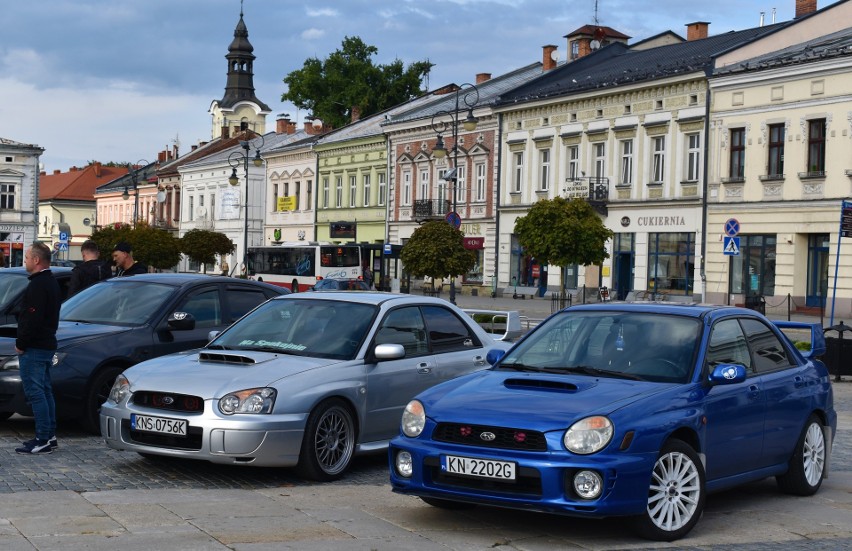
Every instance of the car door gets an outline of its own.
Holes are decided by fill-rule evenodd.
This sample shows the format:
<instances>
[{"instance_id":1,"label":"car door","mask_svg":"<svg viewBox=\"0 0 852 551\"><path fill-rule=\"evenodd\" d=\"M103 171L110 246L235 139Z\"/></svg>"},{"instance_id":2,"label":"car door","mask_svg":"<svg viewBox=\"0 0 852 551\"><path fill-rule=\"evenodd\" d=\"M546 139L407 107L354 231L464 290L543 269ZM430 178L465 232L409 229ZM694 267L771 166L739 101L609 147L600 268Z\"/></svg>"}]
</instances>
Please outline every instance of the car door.
<instances>
[{"instance_id":1,"label":"car door","mask_svg":"<svg viewBox=\"0 0 852 551\"><path fill-rule=\"evenodd\" d=\"M371 361L365 366L367 375L367 390L365 423L362 429L362 441L386 440L397 434L402 413L405 406L420 391L437 383L435 359L429 348L425 322L418 306L405 306L388 311L378 323L370 350L380 344L401 344L405 350L405 357L394 360Z\"/></svg>"},{"instance_id":2,"label":"car door","mask_svg":"<svg viewBox=\"0 0 852 551\"><path fill-rule=\"evenodd\" d=\"M473 371L487 367L483 345L474 332L455 312L448 308L430 305L421 307L426 324L431 349L434 355L437 366L435 374L438 382L442 382Z\"/></svg>"},{"instance_id":3,"label":"car door","mask_svg":"<svg viewBox=\"0 0 852 551\"><path fill-rule=\"evenodd\" d=\"M154 357L204 346L208 341L208 335L211 330L222 330L230 324L223 309L219 285L208 285L194 286L184 291L177 301L174 307L165 312L157 328L154 343ZM196 321L194 329L188 330L170 330L167 325L167 319L173 312L186 312L192 314Z\"/></svg>"},{"instance_id":4,"label":"car door","mask_svg":"<svg viewBox=\"0 0 852 551\"><path fill-rule=\"evenodd\" d=\"M709 389L705 398L706 436L706 473L708 480L716 480L760 467L763 443L765 408L765 394L754 372L747 342L737 318L730 317L718 321L712 326L704 360L705 373L720 364L739 364L744 366L748 374L747 379L741 383L726 385L716 385Z\"/></svg>"},{"instance_id":5,"label":"car door","mask_svg":"<svg viewBox=\"0 0 852 551\"><path fill-rule=\"evenodd\" d=\"M763 321L752 318L742 318L741 323L750 347L757 380L761 386L765 395L766 409L764 428L763 461L762 466L776 465L788 461L805 423L811 411L810 393L816 381L814 375L808 375L805 367L799 365L776 334Z\"/></svg>"}]
</instances>

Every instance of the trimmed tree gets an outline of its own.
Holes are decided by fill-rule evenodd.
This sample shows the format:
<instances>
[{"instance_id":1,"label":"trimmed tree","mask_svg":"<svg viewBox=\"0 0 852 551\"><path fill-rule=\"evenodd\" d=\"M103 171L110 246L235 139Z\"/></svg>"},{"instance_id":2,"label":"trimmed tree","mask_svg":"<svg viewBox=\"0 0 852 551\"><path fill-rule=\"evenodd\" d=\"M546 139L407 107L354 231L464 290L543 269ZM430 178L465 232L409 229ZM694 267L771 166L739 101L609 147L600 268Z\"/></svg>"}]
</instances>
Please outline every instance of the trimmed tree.
<instances>
[{"instance_id":1,"label":"trimmed tree","mask_svg":"<svg viewBox=\"0 0 852 551\"><path fill-rule=\"evenodd\" d=\"M179 263L181 255L180 241L167 231L150 227L145 221L139 221L135 229L129 224L118 223L109 225L93 233L91 239L97 243L101 253L101 259L111 261L111 252L118 242L125 241L131 245L134 259L153 268L163 270L171 269Z\"/></svg>"},{"instance_id":2,"label":"trimmed tree","mask_svg":"<svg viewBox=\"0 0 852 551\"><path fill-rule=\"evenodd\" d=\"M606 242L614 236L613 232L605 227L600 217L586 200L557 197L553 199L537 201L530 209L527 214L516 221L514 232L520 245L524 248L526 253L553 266L564 266L574 264L586 266L602 263L609 255L606 251ZM563 269L562 274L562 288L565 288L565 273Z\"/></svg>"},{"instance_id":3,"label":"trimmed tree","mask_svg":"<svg viewBox=\"0 0 852 551\"><path fill-rule=\"evenodd\" d=\"M444 221L429 221L417 228L400 252L400 257L407 271L417 277L431 277L433 285L435 280L440 280L447 276L454 277L465 273L472 269L476 261L475 255L470 251L464 248L463 241L464 233Z\"/></svg>"},{"instance_id":4,"label":"trimmed tree","mask_svg":"<svg viewBox=\"0 0 852 551\"><path fill-rule=\"evenodd\" d=\"M235 249L234 244L224 233L198 229L194 229L187 232L181 239L181 251L192 260L204 265L204 273L206 273L207 266L215 264L215 260L216 255L224 256L233 253Z\"/></svg>"}]
</instances>

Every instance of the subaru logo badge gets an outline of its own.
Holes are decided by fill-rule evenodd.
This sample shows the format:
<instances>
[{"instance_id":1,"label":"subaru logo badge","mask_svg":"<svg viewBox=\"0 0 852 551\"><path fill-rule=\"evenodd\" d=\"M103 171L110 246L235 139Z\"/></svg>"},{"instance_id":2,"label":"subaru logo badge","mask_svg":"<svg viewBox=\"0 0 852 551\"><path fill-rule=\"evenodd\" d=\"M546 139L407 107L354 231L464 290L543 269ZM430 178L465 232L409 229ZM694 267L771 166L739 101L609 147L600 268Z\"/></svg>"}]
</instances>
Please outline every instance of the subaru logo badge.
<instances>
[{"instance_id":1,"label":"subaru logo badge","mask_svg":"<svg viewBox=\"0 0 852 551\"><path fill-rule=\"evenodd\" d=\"M723 373L724 378L730 380L734 379L736 376L736 369L732 367L731 368L725 369Z\"/></svg>"},{"instance_id":2,"label":"subaru logo badge","mask_svg":"<svg viewBox=\"0 0 852 551\"><path fill-rule=\"evenodd\" d=\"M494 433L490 432L484 432L480 434L480 439L488 442L492 441L496 439L496 435Z\"/></svg>"},{"instance_id":3,"label":"subaru logo badge","mask_svg":"<svg viewBox=\"0 0 852 551\"><path fill-rule=\"evenodd\" d=\"M164 398L163 396L162 402L166 405L170 405L174 403L174 398L173 398L169 396L165 396Z\"/></svg>"}]
</instances>

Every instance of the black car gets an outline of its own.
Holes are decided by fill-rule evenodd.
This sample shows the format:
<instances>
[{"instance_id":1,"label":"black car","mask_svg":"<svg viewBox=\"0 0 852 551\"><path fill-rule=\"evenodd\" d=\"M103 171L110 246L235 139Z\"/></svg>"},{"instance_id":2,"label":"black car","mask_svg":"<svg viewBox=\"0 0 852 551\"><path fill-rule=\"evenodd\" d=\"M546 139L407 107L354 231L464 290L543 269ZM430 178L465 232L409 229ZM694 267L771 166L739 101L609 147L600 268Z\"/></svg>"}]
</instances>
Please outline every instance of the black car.
<instances>
[{"instance_id":1,"label":"black car","mask_svg":"<svg viewBox=\"0 0 852 551\"><path fill-rule=\"evenodd\" d=\"M98 431L98 413L117 375L129 366L155 357L200 347L207 344L209 332L222 330L270 297L288 293L286 289L261 282L200 274L146 274L110 279L88 288L68 299L62 306L57 334L58 346L51 373L58 417L78 419L86 430ZM15 414L31 415L22 390L14 339L15 327L0 328L0 419Z\"/></svg>"},{"instance_id":2,"label":"black car","mask_svg":"<svg viewBox=\"0 0 852 551\"><path fill-rule=\"evenodd\" d=\"M22 267L15 267L11 268L0 268L0 325L16 324L24 291L28 284L29 273ZM67 296L72 269L65 267L52 267L51 271L59 284L63 302Z\"/></svg>"}]
</instances>

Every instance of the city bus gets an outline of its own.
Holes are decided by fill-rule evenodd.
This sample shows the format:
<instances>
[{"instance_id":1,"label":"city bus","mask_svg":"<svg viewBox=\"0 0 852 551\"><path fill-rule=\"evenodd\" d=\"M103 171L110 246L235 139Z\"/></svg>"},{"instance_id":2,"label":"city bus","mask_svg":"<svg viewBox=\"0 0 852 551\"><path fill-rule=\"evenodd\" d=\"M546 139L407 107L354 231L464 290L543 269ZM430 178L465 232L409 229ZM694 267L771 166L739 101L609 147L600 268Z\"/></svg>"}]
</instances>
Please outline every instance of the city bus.
<instances>
[{"instance_id":1,"label":"city bus","mask_svg":"<svg viewBox=\"0 0 852 551\"><path fill-rule=\"evenodd\" d=\"M286 242L264 247L250 247L248 253L249 274L257 280L294 289L294 285L300 291L306 291L321 279L362 279L362 270L361 249L356 245L338 245L328 242Z\"/></svg>"}]
</instances>

